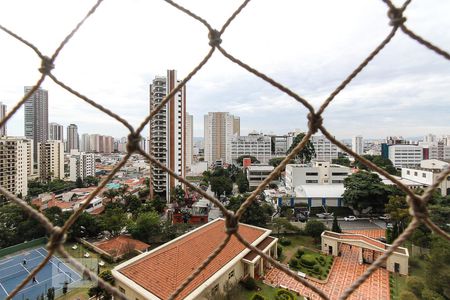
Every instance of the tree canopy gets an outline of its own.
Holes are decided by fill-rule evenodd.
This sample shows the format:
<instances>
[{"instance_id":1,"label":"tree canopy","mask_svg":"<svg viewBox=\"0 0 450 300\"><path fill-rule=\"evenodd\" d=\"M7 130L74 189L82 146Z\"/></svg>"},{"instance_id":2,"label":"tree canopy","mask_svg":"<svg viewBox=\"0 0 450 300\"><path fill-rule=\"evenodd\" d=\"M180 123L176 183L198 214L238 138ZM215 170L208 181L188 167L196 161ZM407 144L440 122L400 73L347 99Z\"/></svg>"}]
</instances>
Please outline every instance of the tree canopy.
<instances>
[{"instance_id":1,"label":"tree canopy","mask_svg":"<svg viewBox=\"0 0 450 300\"><path fill-rule=\"evenodd\" d=\"M379 167L383 169L389 173L395 175L400 175L397 173L399 173L388 158L385 158L380 155L363 155L363 157L370 161ZM355 160L354 164L358 169L367 170L368 170L368 167L357 160Z\"/></svg>"},{"instance_id":2,"label":"tree canopy","mask_svg":"<svg viewBox=\"0 0 450 300\"><path fill-rule=\"evenodd\" d=\"M295 157L295 159L299 161L301 163L306 163L310 162L312 158L314 158L315 154L315 150L313 145L309 139L304 146L300 151ZM292 144L286 153L286 155L287 155L292 152L292 151L302 140L305 136L307 134L303 133L299 133L294 139Z\"/></svg>"},{"instance_id":3,"label":"tree canopy","mask_svg":"<svg viewBox=\"0 0 450 300\"><path fill-rule=\"evenodd\" d=\"M250 158L251 160L252 165L254 163L259 163L259 161L255 156L247 155L241 155L243 156L239 156L236 160L236 164L237 163L242 166L243 164L243 159L246 158Z\"/></svg>"},{"instance_id":4,"label":"tree canopy","mask_svg":"<svg viewBox=\"0 0 450 300\"><path fill-rule=\"evenodd\" d=\"M258 201L255 200L245 211L240 220L240 222L248 224L262 227L266 226L268 220L273 212L272 208L266 204L262 204ZM247 197L239 195L240 196L231 197L228 206L227 204L227 209L234 211L237 211L245 200Z\"/></svg>"}]
</instances>

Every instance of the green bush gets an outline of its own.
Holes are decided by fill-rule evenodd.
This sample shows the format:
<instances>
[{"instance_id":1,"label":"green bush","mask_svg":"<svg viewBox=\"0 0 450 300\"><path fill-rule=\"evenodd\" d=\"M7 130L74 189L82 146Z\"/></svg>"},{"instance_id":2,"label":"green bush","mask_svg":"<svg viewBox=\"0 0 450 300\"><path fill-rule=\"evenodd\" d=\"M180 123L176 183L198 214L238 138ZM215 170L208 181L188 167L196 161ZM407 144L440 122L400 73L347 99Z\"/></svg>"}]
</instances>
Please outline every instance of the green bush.
<instances>
[{"instance_id":1,"label":"green bush","mask_svg":"<svg viewBox=\"0 0 450 300\"><path fill-rule=\"evenodd\" d=\"M291 245L291 240L285 238L281 238L283 239L280 239L280 244L283 246L287 246Z\"/></svg>"},{"instance_id":2,"label":"green bush","mask_svg":"<svg viewBox=\"0 0 450 300\"><path fill-rule=\"evenodd\" d=\"M408 287L410 291L412 291L415 295L420 297L425 285L423 279L417 276L409 276L406 280L407 287Z\"/></svg>"},{"instance_id":3,"label":"green bush","mask_svg":"<svg viewBox=\"0 0 450 300\"><path fill-rule=\"evenodd\" d=\"M400 295L399 299L402 300L418 300L418 299L412 292L408 291L405 290L400 293Z\"/></svg>"},{"instance_id":4,"label":"green bush","mask_svg":"<svg viewBox=\"0 0 450 300\"><path fill-rule=\"evenodd\" d=\"M424 288L422 292L422 300L445 300L445 298L438 293L434 291L427 288Z\"/></svg>"},{"instance_id":5,"label":"green bush","mask_svg":"<svg viewBox=\"0 0 450 300\"><path fill-rule=\"evenodd\" d=\"M241 283L244 287L245 289L250 290L255 290L257 286L255 279L250 276L245 279L241 281Z\"/></svg>"},{"instance_id":6,"label":"green bush","mask_svg":"<svg viewBox=\"0 0 450 300\"><path fill-rule=\"evenodd\" d=\"M313 269L315 273L319 274L320 276L321 272L322 274L320 266L316 264L317 265L314 265Z\"/></svg>"},{"instance_id":7,"label":"green bush","mask_svg":"<svg viewBox=\"0 0 450 300\"><path fill-rule=\"evenodd\" d=\"M282 247L279 245L277 245L277 251L278 257L281 257L283 252L283 247Z\"/></svg>"},{"instance_id":8,"label":"green bush","mask_svg":"<svg viewBox=\"0 0 450 300\"><path fill-rule=\"evenodd\" d=\"M315 265L316 265L316 260L314 255L310 254L304 254L301 258L301 260L300 260L302 264L307 266L312 267Z\"/></svg>"},{"instance_id":9,"label":"green bush","mask_svg":"<svg viewBox=\"0 0 450 300\"><path fill-rule=\"evenodd\" d=\"M409 266L412 267L419 267L420 265L418 259L414 257L410 257L409 262Z\"/></svg>"},{"instance_id":10,"label":"green bush","mask_svg":"<svg viewBox=\"0 0 450 300\"><path fill-rule=\"evenodd\" d=\"M297 258L301 258L301 257L305 252L303 248L304 247L300 247L297 251L296 256Z\"/></svg>"},{"instance_id":11,"label":"green bush","mask_svg":"<svg viewBox=\"0 0 450 300\"><path fill-rule=\"evenodd\" d=\"M258 294L256 294L252 296L251 300L265 300L267 299L263 296Z\"/></svg>"},{"instance_id":12,"label":"green bush","mask_svg":"<svg viewBox=\"0 0 450 300\"><path fill-rule=\"evenodd\" d=\"M276 295L275 298L277 300L295 300L295 296L289 291L285 290L278 290Z\"/></svg>"},{"instance_id":13,"label":"green bush","mask_svg":"<svg viewBox=\"0 0 450 300\"><path fill-rule=\"evenodd\" d=\"M319 256L318 255L317 260L321 266L325 266L326 265L326 261L324 257L323 256Z\"/></svg>"},{"instance_id":14,"label":"green bush","mask_svg":"<svg viewBox=\"0 0 450 300\"><path fill-rule=\"evenodd\" d=\"M289 262L289 266L292 268L298 268L298 260L296 258L292 258Z\"/></svg>"}]
</instances>

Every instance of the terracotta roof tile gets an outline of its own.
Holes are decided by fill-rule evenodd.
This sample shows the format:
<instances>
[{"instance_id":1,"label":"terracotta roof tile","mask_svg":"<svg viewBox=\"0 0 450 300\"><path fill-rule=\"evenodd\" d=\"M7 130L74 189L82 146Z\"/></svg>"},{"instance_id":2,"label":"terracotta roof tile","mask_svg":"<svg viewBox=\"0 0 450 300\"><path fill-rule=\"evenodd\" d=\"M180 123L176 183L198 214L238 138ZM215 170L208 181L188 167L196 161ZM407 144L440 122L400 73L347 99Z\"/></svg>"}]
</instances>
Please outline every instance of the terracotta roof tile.
<instances>
[{"instance_id":1,"label":"terracotta roof tile","mask_svg":"<svg viewBox=\"0 0 450 300\"><path fill-rule=\"evenodd\" d=\"M137 261L118 270L121 273L153 294L162 299L167 299L187 277L193 273L196 269L220 244L225 239L226 235L224 225L224 220L219 220L208 224L199 230L189 233L182 238L148 255ZM240 243L233 235L228 244L222 251L182 292L177 299L182 299L185 297L218 271L245 249L245 246ZM239 233L248 241L252 243L263 234L267 231L264 229L259 229L242 224L239 225Z\"/></svg>"},{"instance_id":2,"label":"terracotta roof tile","mask_svg":"<svg viewBox=\"0 0 450 300\"><path fill-rule=\"evenodd\" d=\"M97 247L104 251L109 253L112 257L117 257L122 255L129 251L131 247L142 252L146 250L151 246L138 240L133 239L127 236L119 236L112 239L104 241L94 243Z\"/></svg>"}]
</instances>

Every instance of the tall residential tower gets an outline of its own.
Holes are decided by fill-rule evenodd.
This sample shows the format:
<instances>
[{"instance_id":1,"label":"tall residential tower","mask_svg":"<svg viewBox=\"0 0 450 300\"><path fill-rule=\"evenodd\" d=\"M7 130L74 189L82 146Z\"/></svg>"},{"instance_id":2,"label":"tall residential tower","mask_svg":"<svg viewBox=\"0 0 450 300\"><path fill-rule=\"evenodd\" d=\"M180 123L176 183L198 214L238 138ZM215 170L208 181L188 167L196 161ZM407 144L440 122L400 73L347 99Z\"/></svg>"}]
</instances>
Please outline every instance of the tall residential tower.
<instances>
[{"instance_id":1,"label":"tall residential tower","mask_svg":"<svg viewBox=\"0 0 450 300\"><path fill-rule=\"evenodd\" d=\"M177 92L149 122L149 153L154 157L162 164L169 168L179 175L184 177L186 164L185 157L185 146L186 142L185 138L186 114L186 93L185 86ZM150 111L153 111L164 99L167 94L174 89L180 83L177 79L175 70L167 70L167 76L156 76L150 87ZM179 184L177 180L155 165L151 165L150 191L151 195L158 194L165 197L168 203L170 203L171 193L174 187Z\"/></svg>"},{"instance_id":2,"label":"tall residential tower","mask_svg":"<svg viewBox=\"0 0 450 300\"><path fill-rule=\"evenodd\" d=\"M25 138L33 140L33 150L35 161L37 160L38 150L38 143L45 143L48 139L48 91L41 88L38 88L30 97L25 103L25 107L24 111L25 113L24 124ZM23 88L25 94L29 92L33 87L27 86Z\"/></svg>"}]
</instances>

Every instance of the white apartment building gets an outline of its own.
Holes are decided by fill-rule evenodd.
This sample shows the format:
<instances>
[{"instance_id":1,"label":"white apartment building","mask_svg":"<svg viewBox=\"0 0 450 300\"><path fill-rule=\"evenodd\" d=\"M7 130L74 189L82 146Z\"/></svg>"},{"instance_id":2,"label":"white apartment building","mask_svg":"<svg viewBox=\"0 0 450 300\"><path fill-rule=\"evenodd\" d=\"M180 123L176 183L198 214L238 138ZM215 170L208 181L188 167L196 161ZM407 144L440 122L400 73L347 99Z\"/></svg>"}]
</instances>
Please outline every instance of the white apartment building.
<instances>
[{"instance_id":1,"label":"white apartment building","mask_svg":"<svg viewBox=\"0 0 450 300\"><path fill-rule=\"evenodd\" d=\"M423 151L421 146L406 144L398 144L389 146L389 159L393 162L394 167L399 168L414 167L419 166L423 158Z\"/></svg>"},{"instance_id":2,"label":"white apartment building","mask_svg":"<svg viewBox=\"0 0 450 300\"><path fill-rule=\"evenodd\" d=\"M85 133L81 136L80 148L80 152L90 152L90 138L89 134Z\"/></svg>"},{"instance_id":3,"label":"white apartment building","mask_svg":"<svg viewBox=\"0 0 450 300\"><path fill-rule=\"evenodd\" d=\"M234 116L226 112L210 112L204 116L204 142L205 160L211 165L217 161L221 161L225 163L232 163L231 150L231 145L233 136L240 136L240 121L239 117Z\"/></svg>"},{"instance_id":4,"label":"white apartment building","mask_svg":"<svg viewBox=\"0 0 450 300\"><path fill-rule=\"evenodd\" d=\"M315 160L320 161L327 161L331 162L333 159L337 159L338 157L338 147L332 143L324 136L312 136L310 140L314 147L315 151Z\"/></svg>"},{"instance_id":5,"label":"white apartment building","mask_svg":"<svg viewBox=\"0 0 450 300\"><path fill-rule=\"evenodd\" d=\"M79 137L77 125L73 124L70 124L67 128L67 152L70 153L72 149L80 150L79 149Z\"/></svg>"},{"instance_id":6,"label":"white apartment building","mask_svg":"<svg viewBox=\"0 0 450 300\"><path fill-rule=\"evenodd\" d=\"M245 155L250 155L255 157L259 162L263 164L267 164L272 157L271 152L271 137L267 136L257 133L253 132L246 136L233 137L231 145L231 157L234 163L239 156Z\"/></svg>"},{"instance_id":7,"label":"white apartment building","mask_svg":"<svg viewBox=\"0 0 450 300\"><path fill-rule=\"evenodd\" d=\"M186 106L186 90L184 86L164 106L149 122L149 153L161 163L172 170L177 174L184 177L186 166L185 151ZM168 93L176 88L179 83L175 70L167 70L167 76L156 76L150 87L150 99L149 104L150 112L154 110L164 99ZM151 163L150 192L152 196L156 193L164 196L169 204L171 192L179 182L162 169Z\"/></svg>"},{"instance_id":8,"label":"white apartment building","mask_svg":"<svg viewBox=\"0 0 450 300\"><path fill-rule=\"evenodd\" d=\"M363 137L361 136L356 136L352 138L352 151L356 153L357 154L362 155L364 152L364 148Z\"/></svg>"},{"instance_id":9,"label":"white apartment building","mask_svg":"<svg viewBox=\"0 0 450 300\"><path fill-rule=\"evenodd\" d=\"M55 179L62 179L65 177L64 172L64 144L59 141L48 141L44 143L38 143L39 154L37 155L38 159L37 163L38 165L38 174L41 181L46 182L51 181Z\"/></svg>"},{"instance_id":10,"label":"white apartment building","mask_svg":"<svg viewBox=\"0 0 450 300\"><path fill-rule=\"evenodd\" d=\"M421 161L420 167L410 168L402 168L401 172L402 178L417 182L425 186L429 186L434 184L437 180L441 171L449 166L449 163L439 160L431 159ZM440 191L442 196L450 195L450 176L447 176L446 180L442 181L438 188Z\"/></svg>"},{"instance_id":11,"label":"white apartment building","mask_svg":"<svg viewBox=\"0 0 450 300\"><path fill-rule=\"evenodd\" d=\"M79 178L83 179L88 176L95 176L95 158L94 154L85 153L81 152L75 152L70 157L69 169L70 167L70 181L75 181Z\"/></svg>"},{"instance_id":12,"label":"white apartment building","mask_svg":"<svg viewBox=\"0 0 450 300\"><path fill-rule=\"evenodd\" d=\"M32 141L27 139L16 137L0 137L0 185L5 188L14 195L18 195L27 196L28 188L28 176L31 175L30 170L30 165L32 171L33 163L33 154L32 150L33 148Z\"/></svg>"},{"instance_id":13,"label":"white apartment building","mask_svg":"<svg viewBox=\"0 0 450 300\"><path fill-rule=\"evenodd\" d=\"M186 135L186 167L190 169L193 162L193 115L187 114L186 115L186 131L185 129Z\"/></svg>"},{"instance_id":14,"label":"white apartment building","mask_svg":"<svg viewBox=\"0 0 450 300\"><path fill-rule=\"evenodd\" d=\"M442 140L430 142L419 142L419 147L420 145L423 149L423 155L424 159L448 160L450 160L450 145L447 140L448 139L442 139Z\"/></svg>"},{"instance_id":15,"label":"white apartment building","mask_svg":"<svg viewBox=\"0 0 450 300\"><path fill-rule=\"evenodd\" d=\"M270 174L274 169L274 167L269 165L252 165L248 167L247 167L246 171L247 179L249 183L249 190L253 190L261 184Z\"/></svg>"},{"instance_id":16,"label":"white apartment building","mask_svg":"<svg viewBox=\"0 0 450 300\"><path fill-rule=\"evenodd\" d=\"M351 174L351 169L347 167L333 164L325 161L317 161L311 164L289 164L286 166L285 179L286 188L288 192L294 192L295 188L302 185L315 184L323 185L338 184L343 184L345 178Z\"/></svg>"}]
</instances>

